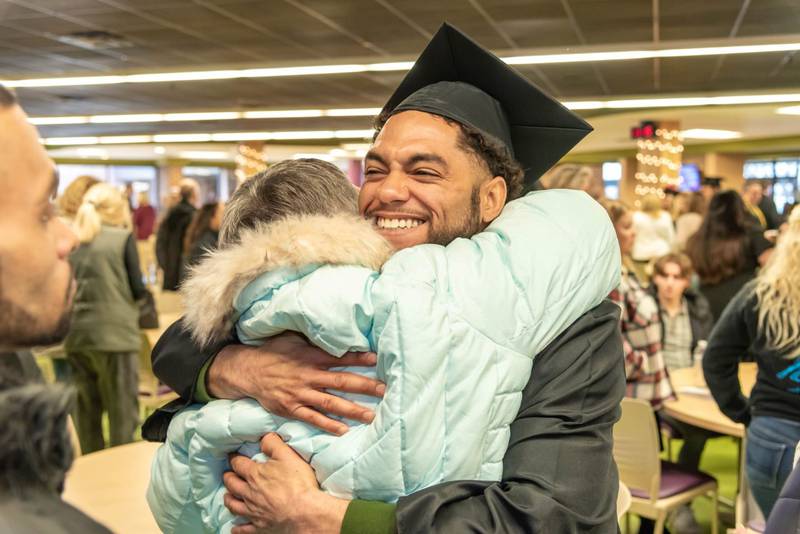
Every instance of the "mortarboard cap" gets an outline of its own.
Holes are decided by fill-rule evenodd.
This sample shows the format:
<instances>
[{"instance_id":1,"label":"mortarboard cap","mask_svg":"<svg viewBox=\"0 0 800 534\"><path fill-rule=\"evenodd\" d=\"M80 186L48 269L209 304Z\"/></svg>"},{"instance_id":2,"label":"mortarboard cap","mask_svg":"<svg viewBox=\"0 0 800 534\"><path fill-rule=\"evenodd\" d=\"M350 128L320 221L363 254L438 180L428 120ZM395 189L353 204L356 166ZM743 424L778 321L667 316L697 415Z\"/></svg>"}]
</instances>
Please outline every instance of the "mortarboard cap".
<instances>
[{"instance_id":1,"label":"mortarboard cap","mask_svg":"<svg viewBox=\"0 0 800 534\"><path fill-rule=\"evenodd\" d=\"M701 185L706 186L717 187L721 187L722 178L718 177L703 177L701 180Z\"/></svg>"},{"instance_id":2,"label":"mortarboard cap","mask_svg":"<svg viewBox=\"0 0 800 534\"><path fill-rule=\"evenodd\" d=\"M383 108L383 113L413 110L435 114L475 128L497 139L506 146L525 171L524 187L527 191L539 177L559 160L593 129L590 125L541 90L515 70L446 22L432 39Z\"/></svg>"}]
</instances>

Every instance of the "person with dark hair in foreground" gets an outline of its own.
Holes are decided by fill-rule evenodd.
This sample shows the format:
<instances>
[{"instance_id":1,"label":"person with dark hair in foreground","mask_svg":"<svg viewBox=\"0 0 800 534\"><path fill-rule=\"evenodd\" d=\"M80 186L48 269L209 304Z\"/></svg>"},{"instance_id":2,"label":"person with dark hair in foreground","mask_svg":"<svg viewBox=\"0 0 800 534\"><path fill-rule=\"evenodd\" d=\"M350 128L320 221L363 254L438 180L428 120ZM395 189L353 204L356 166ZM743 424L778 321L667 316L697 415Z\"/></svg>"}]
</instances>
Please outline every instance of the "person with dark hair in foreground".
<instances>
[{"instance_id":1,"label":"person with dark hair in foreground","mask_svg":"<svg viewBox=\"0 0 800 534\"><path fill-rule=\"evenodd\" d=\"M290 532L617 532L615 502L619 484L612 454L612 433L625 387L618 308L608 300L583 315L537 355L511 430L500 481L459 481L440 484L399 499L397 504L339 499L321 491L310 466L273 433L264 437L261 448L271 461L261 465L239 455L231 460L232 471L224 475L227 508L252 522L232 529L234 534L254 533L261 528L282 528ZM491 221L484 218L498 202L502 205L518 191L530 190L538 178L589 131L588 125L452 27L445 25L437 34L384 108L390 112L366 158L365 183L359 194L359 210L397 250L427 243L447 244L460 237L469 237ZM351 355L339 360L292 338L277 336L260 347L237 346L233 337L206 349L197 348L179 321L166 332L153 353L155 372L185 398L153 418L145 431L151 437L163 437L165 415L192 400L255 398L272 413L305 421L335 433L348 428L321 412L369 422L374 414L349 401L327 393L327 389L380 396L381 384L365 377L326 371L341 365L374 365L374 355Z\"/></svg>"},{"instance_id":2,"label":"person with dark hair in foreground","mask_svg":"<svg viewBox=\"0 0 800 534\"><path fill-rule=\"evenodd\" d=\"M63 339L69 328L71 307L76 288L67 258L77 243L76 238L57 214L53 202L58 180L54 165L40 143L38 135L11 92L0 86L0 185L5 193L0 199L0 303L0 372L0 532L26 534L33 532L45 534L65 534L69 533L108 534L108 530L60 499L64 476L72 461L72 451L67 432L67 416L71 403L69 394L63 389L26 381L26 365L6 365L7 352L21 351L28 347L56 343Z\"/></svg>"}]
</instances>

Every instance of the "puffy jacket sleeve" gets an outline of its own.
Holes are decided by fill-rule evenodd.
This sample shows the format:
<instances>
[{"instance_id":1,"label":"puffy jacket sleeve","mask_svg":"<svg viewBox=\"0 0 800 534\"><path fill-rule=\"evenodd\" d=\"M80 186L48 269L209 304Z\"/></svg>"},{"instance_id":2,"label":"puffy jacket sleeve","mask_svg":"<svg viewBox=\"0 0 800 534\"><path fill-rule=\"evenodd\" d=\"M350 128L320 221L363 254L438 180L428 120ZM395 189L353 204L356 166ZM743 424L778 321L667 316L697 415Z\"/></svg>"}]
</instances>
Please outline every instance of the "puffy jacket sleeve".
<instances>
[{"instance_id":1,"label":"puffy jacket sleeve","mask_svg":"<svg viewBox=\"0 0 800 534\"><path fill-rule=\"evenodd\" d=\"M452 309L465 321L500 344L532 357L547 346L555 337L587 311L600 303L620 283L621 262L615 232L605 210L585 193L571 190L536 191L507 205L502 214L483 232L470 239L457 240L444 249L437 261L447 264L437 274L439 281L446 272Z\"/></svg>"},{"instance_id":2,"label":"puffy jacket sleeve","mask_svg":"<svg viewBox=\"0 0 800 534\"><path fill-rule=\"evenodd\" d=\"M597 305L619 283L620 259L614 229L603 208L582 191L553 190L534 192L507 205L500 217L483 232L470 239L458 239L446 247L425 244L400 251L385 264L381 274L363 268L343 266L322 266L277 287L260 287L261 281L250 284L237 299L236 306L241 312L236 331L243 342L251 342L289 330L301 332L313 343L337 357L349 351L369 351L377 325L378 331L395 306L412 305L413 309L438 311L447 316L453 315L498 343L532 357L587 310ZM427 334L434 336L442 324L430 320ZM415 331L413 335L424 338L427 333ZM421 297L428 299L426 303L416 302Z\"/></svg>"}]
</instances>

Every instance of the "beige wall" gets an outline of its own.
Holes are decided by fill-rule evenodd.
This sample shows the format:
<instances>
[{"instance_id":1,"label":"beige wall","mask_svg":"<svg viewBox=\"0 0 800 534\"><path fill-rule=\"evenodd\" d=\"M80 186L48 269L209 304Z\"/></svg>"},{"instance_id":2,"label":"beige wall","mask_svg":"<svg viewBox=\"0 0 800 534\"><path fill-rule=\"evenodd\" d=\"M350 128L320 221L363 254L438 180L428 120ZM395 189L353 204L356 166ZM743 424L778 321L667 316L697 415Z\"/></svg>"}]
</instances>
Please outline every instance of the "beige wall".
<instances>
[{"instance_id":1,"label":"beige wall","mask_svg":"<svg viewBox=\"0 0 800 534\"><path fill-rule=\"evenodd\" d=\"M704 157L704 164L702 167L704 174L708 176L718 176L723 178L722 189L730 189L741 190L744 184L744 179L742 175L743 165L746 157L742 154L707 153Z\"/></svg>"},{"instance_id":2,"label":"beige wall","mask_svg":"<svg viewBox=\"0 0 800 534\"><path fill-rule=\"evenodd\" d=\"M636 184L635 175L638 163L635 157L628 157L619 160L622 165L622 176L620 184L620 201L632 207L635 199L635 186Z\"/></svg>"}]
</instances>

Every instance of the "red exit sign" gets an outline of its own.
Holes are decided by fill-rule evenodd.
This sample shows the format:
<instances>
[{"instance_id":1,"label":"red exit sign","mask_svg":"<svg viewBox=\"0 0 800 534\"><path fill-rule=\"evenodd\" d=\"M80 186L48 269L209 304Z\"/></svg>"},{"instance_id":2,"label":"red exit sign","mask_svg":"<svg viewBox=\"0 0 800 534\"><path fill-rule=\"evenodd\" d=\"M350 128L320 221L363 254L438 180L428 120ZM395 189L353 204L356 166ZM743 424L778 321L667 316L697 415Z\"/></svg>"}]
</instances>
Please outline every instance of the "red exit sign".
<instances>
[{"instance_id":1,"label":"red exit sign","mask_svg":"<svg viewBox=\"0 0 800 534\"><path fill-rule=\"evenodd\" d=\"M643 121L640 125L631 129L631 139L648 139L656 137L656 133L657 127L655 123L651 121Z\"/></svg>"}]
</instances>

